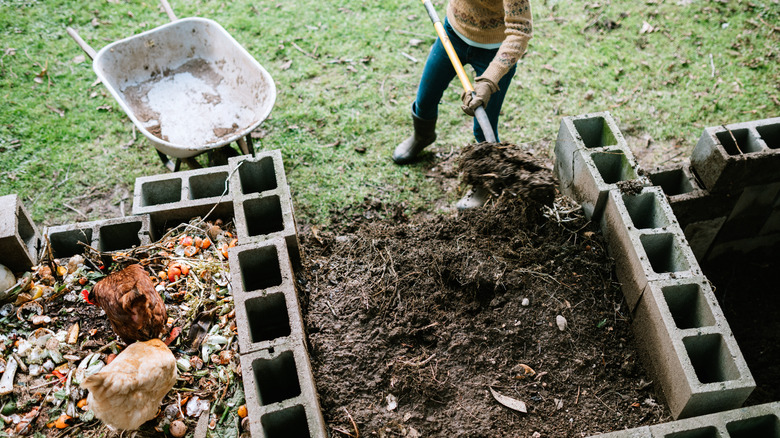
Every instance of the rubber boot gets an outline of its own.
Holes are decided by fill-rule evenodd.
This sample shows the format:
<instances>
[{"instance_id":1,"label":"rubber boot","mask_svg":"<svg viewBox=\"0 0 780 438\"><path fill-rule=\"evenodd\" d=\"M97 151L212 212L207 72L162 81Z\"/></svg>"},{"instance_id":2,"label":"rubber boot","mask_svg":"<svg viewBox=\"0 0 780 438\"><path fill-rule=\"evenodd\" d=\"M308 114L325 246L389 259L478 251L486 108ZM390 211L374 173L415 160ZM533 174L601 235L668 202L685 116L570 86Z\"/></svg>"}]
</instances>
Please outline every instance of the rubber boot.
<instances>
[{"instance_id":1,"label":"rubber boot","mask_svg":"<svg viewBox=\"0 0 780 438\"><path fill-rule=\"evenodd\" d=\"M416 160L418 154L426 147L434 142L436 138L435 127L436 123L436 119L430 120L425 120L418 117L412 112L413 125L414 131L412 135L397 146L393 153L392 158L396 164L408 164Z\"/></svg>"},{"instance_id":2,"label":"rubber boot","mask_svg":"<svg viewBox=\"0 0 780 438\"><path fill-rule=\"evenodd\" d=\"M457 202L456 207L459 210L464 210L472 208L482 207L491 197L491 193L485 188L480 186L470 188L462 198Z\"/></svg>"}]
</instances>

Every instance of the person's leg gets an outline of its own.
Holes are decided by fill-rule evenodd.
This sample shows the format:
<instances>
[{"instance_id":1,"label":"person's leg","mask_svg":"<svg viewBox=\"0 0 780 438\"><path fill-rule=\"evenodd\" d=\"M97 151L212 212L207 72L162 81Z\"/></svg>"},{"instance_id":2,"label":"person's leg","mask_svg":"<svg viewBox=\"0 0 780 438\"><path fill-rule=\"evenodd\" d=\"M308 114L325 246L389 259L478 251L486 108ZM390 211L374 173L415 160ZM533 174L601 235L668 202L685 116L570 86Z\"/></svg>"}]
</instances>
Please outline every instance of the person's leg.
<instances>
[{"instance_id":1,"label":"person's leg","mask_svg":"<svg viewBox=\"0 0 780 438\"><path fill-rule=\"evenodd\" d=\"M420 118L427 120L432 120L437 118L438 114L438 107L444 92L456 74L442 43L439 38L437 38L426 61L422 76L418 87L417 94L413 107L413 113Z\"/></svg>"},{"instance_id":2,"label":"person's leg","mask_svg":"<svg viewBox=\"0 0 780 438\"><path fill-rule=\"evenodd\" d=\"M444 92L453 78L456 74L441 41L437 38L426 61L422 76L419 84L415 101L412 105L413 134L397 146L393 153L392 158L396 164L407 164L415 161L419 153L426 147L436 140L435 127L438 116L438 107Z\"/></svg>"}]
</instances>

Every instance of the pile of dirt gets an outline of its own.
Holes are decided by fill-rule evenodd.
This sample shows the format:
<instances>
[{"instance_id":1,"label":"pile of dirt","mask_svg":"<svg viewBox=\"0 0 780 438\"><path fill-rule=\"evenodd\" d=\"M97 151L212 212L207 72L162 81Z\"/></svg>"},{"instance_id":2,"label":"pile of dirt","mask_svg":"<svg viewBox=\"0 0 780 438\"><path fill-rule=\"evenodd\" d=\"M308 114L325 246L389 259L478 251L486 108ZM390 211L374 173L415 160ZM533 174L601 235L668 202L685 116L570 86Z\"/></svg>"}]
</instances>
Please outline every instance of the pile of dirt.
<instances>
[{"instance_id":1,"label":"pile of dirt","mask_svg":"<svg viewBox=\"0 0 780 438\"><path fill-rule=\"evenodd\" d=\"M325 231L304 224L300 230L305 264L296 277L303 306L313 371L324 417L334 436L481 437L582 436L669 421L668 409L657 402L653 385L638 362L627 310L604 242L594 226L560 196L552 207L505 193L483 208L450 215L405 217L402 208L373 199L355 208L333 213L334 224ZM492 392L526 403L527 413L518 412L499 403ZM531 169L527 181L539 176Z\"/></svg>"},{"instance_id":2,"label":"pile of dirt","mask_svg":"<svg viewBox=\"0 0 780 438\"><path fill-rule=\"evenodd\" d=\"M525 151L523 147L508 143L495 143L484 142L465 146L461 151L460 168L463 183L475 186L485 186L493 195L498 196L504 192L516 197L527 198L549 206L553 201L556 193L556 184L549 165L544 161Z\"/></svg>"}]
</instances>

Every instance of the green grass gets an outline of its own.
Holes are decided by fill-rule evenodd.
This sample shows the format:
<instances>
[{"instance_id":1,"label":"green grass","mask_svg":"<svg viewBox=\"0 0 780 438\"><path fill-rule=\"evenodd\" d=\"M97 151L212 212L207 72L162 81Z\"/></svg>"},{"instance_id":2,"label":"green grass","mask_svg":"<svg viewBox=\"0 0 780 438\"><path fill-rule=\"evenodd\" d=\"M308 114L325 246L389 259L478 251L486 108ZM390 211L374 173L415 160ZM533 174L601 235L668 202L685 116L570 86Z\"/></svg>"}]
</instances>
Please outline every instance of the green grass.
<instances>
[{"instance_id":1,"label":"green grass","mask_svg":"<svg viewBox=\"0 0 780 438\"><path fill-rule=\"evenodd\" d=\"M500 129L502 140L517 143L554 139L562 116L610 110L626 135L652 137L655 143L676 142L687 157L704 127L778 116L780 85L778 50L780 6L776 0L732 1L649 1L617 0L604 2L532 1L536 33L521 63L504 107ZM393 147L410 133L409 109L434 32L419 0L380 0L372 2L337 2L301 0L295 2L203 1L172 1L178 17L200 16L216 20L272 74L279 93L272 114L261 126L266 135L255 144L260 150L281 149L298 219L317 224L327 224L330 213L373 196L387 202L404 202L410 210L427 209L437 198L457 199L457 193L442 193L435 182L425 178L426 167L438 159L430 153L425 163L404 167L394 166L389 157ZM0 1L2 40L0 59L0 195L18 193L39 226L85 220L75 209L92 219L104 219L99 208L90 209L98 198L116 207L122 199L122 190L131 193L135 177L165 172L151 144L139 134L134 140L133 125L102 84L96 84L90 61L77 62L82 52L65 31L66 25L75 28L95 49L169 21L156 1L4 1ZM438 150L445 152L472 142L470 120L459 109L459 84L453 81L440 106ZM654 32L640 33L644 21L654 27ZM443 17L444 1L435 2Z\"/></svg>"}]
</instances>

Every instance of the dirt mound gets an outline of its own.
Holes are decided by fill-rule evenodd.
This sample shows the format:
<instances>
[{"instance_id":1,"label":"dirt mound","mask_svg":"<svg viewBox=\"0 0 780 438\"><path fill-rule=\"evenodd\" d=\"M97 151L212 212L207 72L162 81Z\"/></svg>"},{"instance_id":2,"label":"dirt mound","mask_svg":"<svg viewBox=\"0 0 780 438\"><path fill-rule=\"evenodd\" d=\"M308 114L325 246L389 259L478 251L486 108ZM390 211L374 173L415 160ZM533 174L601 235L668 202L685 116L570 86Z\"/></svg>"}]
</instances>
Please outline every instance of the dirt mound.
<instances>
[{"instance_id":1,"label":"dirt mound","mask_svg":"<svg viewBox=\"0 0 780 438\"><path fill-rule=\"evenodd\" d=\"M652 385L638 364L626 308L601 236L581 215L557 202L552 208L504 194L489 206L455 215L408 219L396 207L369 200L361 208L334 213L334 224L328 232L305 226L299 232L306 252L297 280L303 304L313 370L324 416L334 436L479 437L581 436L670 420L667 409L656 403ZM529 412L523 414L497 403L490 390L526 403ZM535 171L511 171L523 187ZM563 332L556 323L560 316L567 320Z\"/></svg>"},{"instance_id":2,"label":"dirt mound","mask_svg":"<svg viewBox=\"0 0 780 438\"><path fill-rule=\"evenodd\" d=\"M459 167L462 174L462 182L476 186L482 185L497 196L505 192L512 195L530 199L546 205L551 205L556 194L555 183L551 170L544 162L525 151L519 146L508 143L492 143L484 142L465 146L462 150Z\"/></svg>"}]
</instances>

